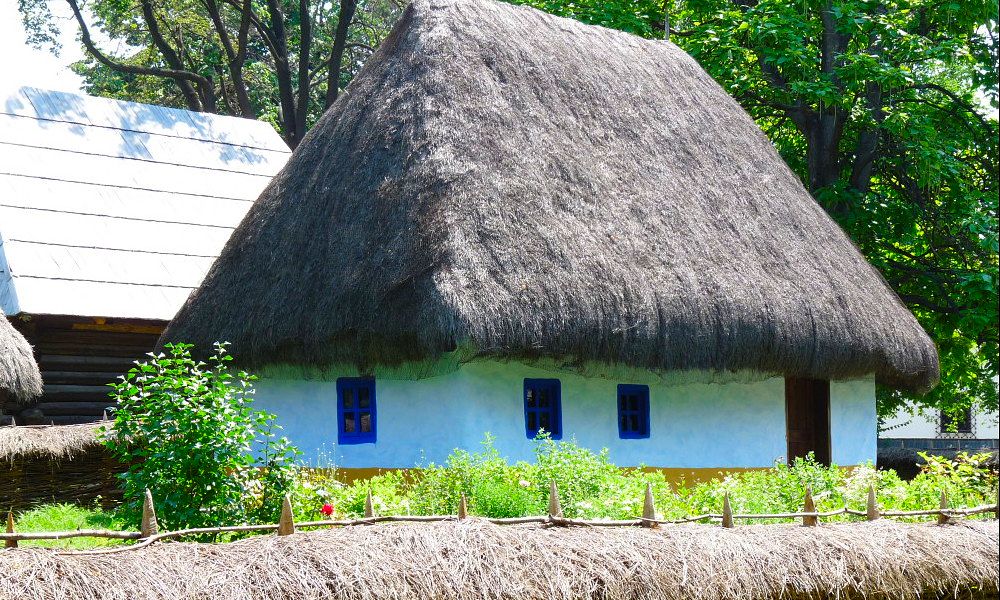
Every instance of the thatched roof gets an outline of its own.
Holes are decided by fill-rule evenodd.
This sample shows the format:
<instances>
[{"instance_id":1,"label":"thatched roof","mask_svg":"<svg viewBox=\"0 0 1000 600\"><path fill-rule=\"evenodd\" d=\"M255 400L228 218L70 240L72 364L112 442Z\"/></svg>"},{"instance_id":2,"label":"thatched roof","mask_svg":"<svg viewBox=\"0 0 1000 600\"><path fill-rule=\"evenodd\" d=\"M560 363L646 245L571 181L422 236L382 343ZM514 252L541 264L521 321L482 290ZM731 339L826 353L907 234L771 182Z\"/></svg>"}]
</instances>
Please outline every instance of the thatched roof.
<instances>
[{"instance_id":1,"label":"thatched roof","mask_svg":"<svg viewBox=\"0 0 1000 600\"><path fill-rule=\"evenodd\" d=\"M792 525L757 525L728 529L702 525L670 526L657 530L633 528L552 528L491 525L473 519L463 522L390 526L353 527L281 537L268 534L225 545L170 543L120 553L60 555L45 549L0 550L0 598L213 598L217 600L337 598L342 599L477 599L566 600L597 599L726 600L891 598L895 599L995 597L998 586L998 529L996 521L943 526L880 522L824 525L813 529ZM979 597L969 593L981 587Z\"/></svg>"},{"instance_id":2,"label":"thatched roof","mask_svg":"<svg viewBox=\"0 0 1000 600\"><path fill-rule=\"evenodd\" d=\"M57 460L72 459L102 444L98 439L98 429L107 423L98 422L72 425L20 426L8 426L0 427L0 462L23 458L36 457Z\"/></svg>"},{"instance_id":3,"label":"thatched roof","mask_svg":"<svg viewBox=\"0 0 1000 600\"><path fill-rule=\"evenodd\" d=\"M894 293L804 188L749 116L688 55L669 42L651 41L491 0L416 0L339 101L324 115L251 209L198 289L192 294L162 339L208 345L217 340L230 340L235 355L250 364L358 362L363 365L434 357L459 347L495 357L566 357L660 370L746 371L837 379L875 375L879 382L919 390L932 388L940 374L935 346Z\"/></svg>"},{"instance_id":4,"label":"thatched roof","mask_svg":"<svg viewBox=\"0 0 1000 600\"><path fill-rule=\"evenodd\" d=\"M26 402L42 394L42 379L30 345L20 333L10 324L2 311L0 311L0 391L5 392L16 401Z\"/></svg>"}]
</instances>

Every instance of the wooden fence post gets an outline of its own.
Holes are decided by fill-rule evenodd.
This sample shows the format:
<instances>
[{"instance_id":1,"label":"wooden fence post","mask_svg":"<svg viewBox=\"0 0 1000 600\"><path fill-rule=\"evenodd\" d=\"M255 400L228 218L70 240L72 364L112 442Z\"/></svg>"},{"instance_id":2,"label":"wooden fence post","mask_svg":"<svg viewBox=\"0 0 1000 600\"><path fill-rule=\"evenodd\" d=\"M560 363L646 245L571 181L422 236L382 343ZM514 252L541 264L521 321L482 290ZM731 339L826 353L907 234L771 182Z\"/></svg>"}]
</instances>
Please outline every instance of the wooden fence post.
<instances>
[{"instance_id":1,"label":"wooden fence post","mask_svg":"<svg viewBox=\"0 0 1000 600\"><path fill-rule=\"evenodd\" d=\"M811 486L807 486L805 494L803 509L803 513L813 513L817 512L811 491ZM802 516L802 522L803 526L808 526L813 527L818 525L818 517L814 516Z\"/></svg>"},{"instance_id":2,"label":"wooden fence post","mask_svg":"<svg viewBox=\"0 0 1000 600\"><path fill-rule=\"evenodd\" d=\"M938 515L937 519L937 523L940 525L948 524L950 521L950 517L944 512L948 507L948 500L946 491L942 489L940 500L940 505L939 507L941 511Z\"/></svg>"},{"instance_id":3,"label":"wooden fence post","mask_svg":"<svg viewBox=\"0 0 1000 600\"><path fill-rule=\"evenodd\" d=\"M725 528L734 528L734 519L728 492L726 492L724 496L723 505L722 520L721 525Z\"/></svg>"},{"instance_id":4,"label":"wooden fence post","mask_svg":"<svg viewBox=\"0 0 1000 600\"><path fill-rule=\"evenodd\" d=\"M15 533L14 520L13 516L12 511L8 511L6 525L6 533ZM4 548L17 548L18 544L17 540L9 539L5 541Z\"/></svg>"},{"instance_id":5,"label":"wooden fence post","mask_svg":"<svg viewBox=\"0 0 1000 600\"><path fill-rule=\"evenodd\" d=\"M550 490L548 514L550 519L563 517L563 513L559 500L557 487L554 480L550 482Z\"/></svg>"},{"instance_id":6,"label":"wooden fence post","mask_svg":"<svg viewBox=\"0 0 1000 600\"><path fill-rule=\"evenodd\" d=\"M880 518L880 512L877 504L876 495L874 487L870 485L868 490L866 512L866 517L868 521L873 521Z\"/></svg>"},{"instance_id":7,"label":"wooden fence post","mask_svg":"<svg viewBox=\"0 0 1000 600\"><path fill-rule=\"evenodd\" d=\"M158 524L151 492L147 487L144 496L140 528L142 538L148 538L158 533Z\"/></svg>"},{"instance_id":8,"label":"wooden fence post","mask_svg":"<svg viewBox=\"0 0 1000 600\"><path fill-rule=\"evenodd\" d=\"M370 489L369 489L366 497L364 510L364 514L365 518L371 518L375 516L373 505L373 500L372 495Z\"/></svg>"},{"instance_id":9,"label":"wooden fence post","mask_svg":"<svg viewBox=\"0 0 1000 600\"><path fill-rule=\"evenodd\" d=\"M660 525L656 521L655 507L654 502L651 483L647 482L645 493L641 526L649 528L656 528Z\"/></svg>"},{"instance_id":10,"label":"wooden fence post","mask_svg":"<svg viewBox=\"0 0 1000 600\"><path fill-rule=\"evenodd\" d=\"M460 503L458 509L458 519L462 520L466 519L468 514L467 501L466 495L463 493L461 494Z\"/></svg>"},{"instance_id":11,"label":"wooden fence post","mask_svg":"<svg viewBox=\"0 0 1000 600\"><path fill-rule=\"evenodd\" d=\"M295 533L294 517L292 508L290 495L286 495L283 500L277 531L277 535L282 536L286 536Z\"/></svg>"}]
</instances>

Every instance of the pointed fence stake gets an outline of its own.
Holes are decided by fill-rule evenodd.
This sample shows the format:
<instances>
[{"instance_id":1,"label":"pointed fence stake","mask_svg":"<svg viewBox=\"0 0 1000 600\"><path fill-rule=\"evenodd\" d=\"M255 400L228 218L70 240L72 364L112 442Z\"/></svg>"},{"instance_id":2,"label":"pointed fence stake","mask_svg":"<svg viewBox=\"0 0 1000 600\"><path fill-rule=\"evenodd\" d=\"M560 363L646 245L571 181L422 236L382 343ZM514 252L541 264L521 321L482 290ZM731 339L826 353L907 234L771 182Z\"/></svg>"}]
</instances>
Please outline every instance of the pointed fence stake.
<instances>
[{"instance_id":1,"label":"pointed fence stake","mask_svg":"<svg viewBox=\"0 0 1000 600\"><path fill-rule=\"evenodd\" d=\"M373 505L373 501L372 494L369 488L366 498L365 503L364 514L365 518L371 518L375 516Z\"/></svg>"},{"instance_id":2,"label":"pointed fence stake","mask_svg":"<svg viewBox=\"0 0 1000 600\"><path fill-rule=\"evenodd\" d=\"M1000 521L1000 488L998 488L998 492L997 493L995 509L994 514L995 512L995 518Z\"/></svg>"},{"instance_id":3,"label":"pointed fence stake","mask_svg":"<svg viewBox=\"0 0 1000 600\"><path fill-rule=\"evenodd\" d=\"M466 519L468 515L467 500L466 495L462 492L458 511L458 519L462 520Z\"/></svg>"},{"instance_id":4,"label":"pointed fence stake","mask_svg":"<svg viewBox=\"0 0 1000 600\"><path fill-rule=\"evenodd\" d=\"M142 538L146 538L158 534L158 525L151 491L147 488L145 491L142 512L140 529Z\"/></svg>"},{"instance_id":5,"label":"pointed fence stake","mask_svg":"<svg viewBox=\"0 0 1000 600\"><path fill-rule=\"evenodd\" d=\"M868 521L873 521L880 518L880 512L877 504L876 495L874 487L870 485L868 490L866 512L866 517Z\"/></svg>"},{"instance_id":6,"label":"pointed fence stake","mask_svg":"<svg viewBox=\"0 0 1000 600\"><path fill-rule=\"evenodd\" d=\"M724 496L723 506L722 521L721 525L725 528L734 528L734 523L733 514L728 492L726 492Z\"/></svg>"},{"instance_id":7,"label":"pointed fence stake","mask_svg":"<svg viewBox=\"0 0 1000 600\"><path fill-rule=\"evenodd\" d=\"M643 518L641 525L648 528L656 528L660 525L656 521L655 507L654 502L651 483L647 482L645 493L642 518Z\"/></svg>"},{"instance_id":8,"label":"pointed fence stake","mask_svg":"<svg viewBox=\"0 0 1000 600\"><path fill-rule=\"evenodd\" d=\"M7 515L6 528L6 533L15 533L14 520L12 512L13 511L9 511ZM18 541L13 539L5 540L4 548L18 548Z\"/></svg>"},{"instance_id":9,"label":"pointed fence stake","mask_svg":"<svg viewBox=\"0 0 1000 600\"><path fill-rule=\"evenodd\" d=\"M559 500L557 487L554 480L550 482L550 490L548 514L549 518L563 518L563 513Z\"/></svg>"},{"instance_id":10,"label":"pointed fence stake","mask_svg":"<svg viewBox=\"0 0 1000 600\"><path fill-rule=\"evenodd\" d=\"M944 511L948 509L948 500L946 491L942 489L940 500L940 512L937 518L937 523L940 525L948 524L950 522L950 518Z\"/></svg>"},{"instance_id":11,"label":"pointed fence stake","mask_svg":"<svg viewBox=\"0 0 1000 600\"><path fill-rule=\"evenodd\" d=\"M277 533L278 536L286 536L295 533L294 517L292 507L290 495L286 495L283 500L278 526Z\"/></svg>"},{"instance_id":12,"label":"pointed fence stake","mask_svg":"<svg viewBox=\"0 0 1000 600\"><path fill-rule=\"evenodd\" d=\"M804 501L803 512L806 513L817 513L810 486L806 489ZM813 527L818 525L818 517L814 516L802 516L802 522L803 526Z\"/></svg>"}]
</instances>

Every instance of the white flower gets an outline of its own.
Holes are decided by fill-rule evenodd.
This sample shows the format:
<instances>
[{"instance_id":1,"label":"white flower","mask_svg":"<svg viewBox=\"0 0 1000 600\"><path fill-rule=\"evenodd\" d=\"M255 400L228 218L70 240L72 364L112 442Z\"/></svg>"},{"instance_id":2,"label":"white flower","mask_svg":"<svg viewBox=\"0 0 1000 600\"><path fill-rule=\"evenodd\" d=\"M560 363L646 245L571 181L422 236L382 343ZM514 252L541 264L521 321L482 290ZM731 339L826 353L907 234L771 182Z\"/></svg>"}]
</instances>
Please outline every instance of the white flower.
<instances>
[{"instance_id":1,"label":"white flower","mask_svg":"<svg viewBox=\"0 0 1000 600\"><path fill-rule=\"evenodd\" d=\"M528 488L532 485L531 484L528 480L521 479L518 483L521 487Z\"/></svg>"}]
</instances>

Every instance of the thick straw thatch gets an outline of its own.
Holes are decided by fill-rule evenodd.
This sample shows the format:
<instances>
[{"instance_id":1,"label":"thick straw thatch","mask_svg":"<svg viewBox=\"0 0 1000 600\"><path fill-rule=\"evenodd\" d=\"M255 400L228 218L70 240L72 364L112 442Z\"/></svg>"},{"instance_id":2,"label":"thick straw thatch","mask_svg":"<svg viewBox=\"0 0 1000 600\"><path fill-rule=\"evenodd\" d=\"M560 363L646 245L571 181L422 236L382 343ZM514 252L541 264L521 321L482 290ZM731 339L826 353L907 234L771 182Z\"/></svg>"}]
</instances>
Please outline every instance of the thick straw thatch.
<instances>
[{"instance_id":1,"label":"thick straw thatch","mask_svg":"<svg viewBox=\"0 0 1000 600\"><path fill-rule=\"evenodd\" d=\"M73 459L101 445L98 439L98 429L107 423L97 423L45 426L10 426L0 427L0 463L18 458L37 457L55 460Z\"/></svg>"},{"instance_id":2,"label":"thick straw thatch","mask_svg":"<svg viewBox=\"0 0 1000 600\"><path fill-rule=\"evenodd\" d=\"M112 554L58 555L48 550L12 550L0 553L0 597L19 598L129 599L133 598L294 599L326 598L351 599L604 599L694 599L717 600L855 598L995 598L998 586L998 529L996 521L944 526L882 522L826 525L816 528L775 525L746 526L733 529L696 525L664 527L660 530L497 526L471 520L466 522L349 528L284 536L267 535L225 545L172 543Z\"/></svg>"},{"instance_id":3,"label":"thick straw thatch","mask_svg":"<svg viewBox=\"0 0 1000 600\"><path fill-rule=\"evenodd\" d=\"M803 187L748 115L686 54L670 42L653 41L489 0L417 0L337 103L319 121L238 227L205 280L179 313L162 340L187 341L206 347L216 340L232 341L234 354L251 364L357 362L364 365L434 357L457 347L492 356L567 357L662 370L750 371L829 379L875 375L880 382L923 391L935 385L939 371L935 346L899 299Z\"/></svg>"},{"instance_id":4,"label":"thick straw thatch","mask_svg":"<svg viewBox=\"0 0 1000 600\"><path fill-rule=\"evenodd\" d=\"M98 500L105 506L111 506L122 497L119 475L126 468L99 442L97 430L103 423L73 425L0 427L0 511L25 509L44 502L76 503L89 506Z\"/></svg>"},{"instance_id":5,"label":"thick straw thatch","mask_svg":"<svg viewBox=\"0 0 1000 600\"><path fill-rule=\"evenodd\" d=\"M31 346L25 339L7 320L4 313L0 310L0 409L2 409L4 392L15 402L24 403L42 394L42 381L39 370L34 358Z\"/></svg>"}]
</instances>

